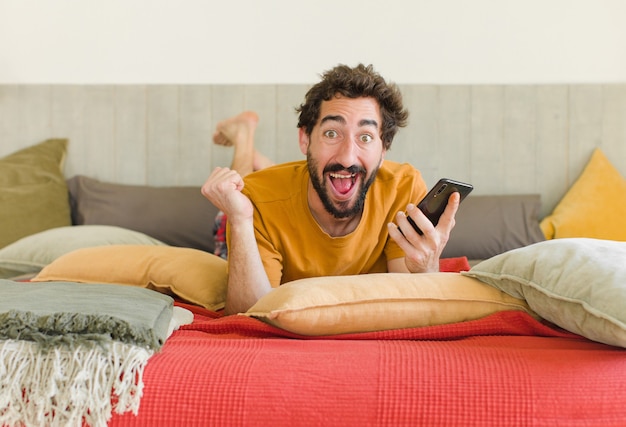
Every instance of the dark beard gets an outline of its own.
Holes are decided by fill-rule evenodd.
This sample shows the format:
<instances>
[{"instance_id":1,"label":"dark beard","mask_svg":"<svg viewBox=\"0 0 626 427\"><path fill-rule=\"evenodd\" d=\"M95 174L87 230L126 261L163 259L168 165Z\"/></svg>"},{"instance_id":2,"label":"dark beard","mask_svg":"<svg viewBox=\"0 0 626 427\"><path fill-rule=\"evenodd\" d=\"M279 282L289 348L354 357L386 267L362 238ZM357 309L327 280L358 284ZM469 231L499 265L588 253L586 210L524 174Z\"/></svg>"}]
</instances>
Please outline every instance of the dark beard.
<instances>
[{"instance_id":1,"label":"dark beard","mask_svg":"<svg viewBox=\"0 0 626 427\"><path fill-rule=\"evenodd\" d=\"M311 158L310 154L307 154L307 163L311 182L327 212L337 219L352 217L362 213L364 206L366 195L371 185L374 181L379 168L377 167L368 179L361 184L361 188L358 191L358 196L353 206L349 207L349 201L341 202L338 207L334 205L329 196L326 188L323 183L324 175L329 172L345 171L349 173L359 173L366 174L365 170L356 166L346 168L338 164L331 165L324 169L321 177L316 175L317 166L317 162Z\"/></svg>"}]
</instances>

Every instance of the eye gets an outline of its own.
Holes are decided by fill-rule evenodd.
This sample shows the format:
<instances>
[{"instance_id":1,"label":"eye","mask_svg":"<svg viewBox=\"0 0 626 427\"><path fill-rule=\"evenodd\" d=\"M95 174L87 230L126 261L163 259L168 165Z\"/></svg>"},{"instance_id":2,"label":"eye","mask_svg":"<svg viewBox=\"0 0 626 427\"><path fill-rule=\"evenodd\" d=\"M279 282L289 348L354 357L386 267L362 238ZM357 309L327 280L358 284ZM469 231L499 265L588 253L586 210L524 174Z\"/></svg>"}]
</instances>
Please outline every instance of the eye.
<instances>
[{"instance_id":1,"label":"eye","mask_svg":"<svg viewBox=\"0 0 626 427\"><path fill-rule=\"evenodd\" d=\"M328 130L324 132L324 136L332 139L337 137L338 135L338 133L334 130Z\"/></svg>"},{"instance_id":2,"label":"eye","mask_svg":"<svg viewBox=\"0 0 626 427\"><path fill-rule=\"evenodd\" d=\"M367 134L364 134L360 136L360 141L363 143L369 143L373 141L373 137L371 135Z\"/></svg>"}]
</instances>

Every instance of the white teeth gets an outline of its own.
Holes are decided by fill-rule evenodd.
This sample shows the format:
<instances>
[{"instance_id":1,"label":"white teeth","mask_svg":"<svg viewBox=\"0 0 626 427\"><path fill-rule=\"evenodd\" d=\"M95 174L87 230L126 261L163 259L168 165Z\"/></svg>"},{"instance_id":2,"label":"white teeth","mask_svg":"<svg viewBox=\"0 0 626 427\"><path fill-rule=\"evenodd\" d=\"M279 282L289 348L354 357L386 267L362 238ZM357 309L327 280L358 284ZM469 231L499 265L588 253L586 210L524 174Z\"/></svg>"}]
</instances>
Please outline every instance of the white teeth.
<instances>
[{"instance_id":1,"label":"white teeth","mask_svg":"<svg viewBox=\"0 0 626 427\"><path fill-rule=\"evenodd\" d=\"M334 178L341 179L345 179L354 177L357 174L352 174L344 175L337 173L330 173L330 176Z\"/></svg>"}]
</instances>

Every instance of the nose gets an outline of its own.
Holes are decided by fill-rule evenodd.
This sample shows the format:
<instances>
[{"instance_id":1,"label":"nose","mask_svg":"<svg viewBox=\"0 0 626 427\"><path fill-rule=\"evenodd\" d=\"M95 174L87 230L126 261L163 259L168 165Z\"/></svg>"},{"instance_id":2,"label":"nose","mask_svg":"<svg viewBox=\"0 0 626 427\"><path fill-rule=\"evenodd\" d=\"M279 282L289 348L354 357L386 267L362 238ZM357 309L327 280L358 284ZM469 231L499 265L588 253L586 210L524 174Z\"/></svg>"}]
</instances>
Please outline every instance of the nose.
<instances>
[{"instance_id":1,"label":"nose","mask_svg":"<svg viewBox=\"0 0 626 427\"><path fill-rule=\"evenodd\" d=\"M348 138L343 141L338 147L336 155L336 161L345 167L349 167L357 163L357 157L358 144L354 140L354 138Z\"/></svg>"}]
</instances>

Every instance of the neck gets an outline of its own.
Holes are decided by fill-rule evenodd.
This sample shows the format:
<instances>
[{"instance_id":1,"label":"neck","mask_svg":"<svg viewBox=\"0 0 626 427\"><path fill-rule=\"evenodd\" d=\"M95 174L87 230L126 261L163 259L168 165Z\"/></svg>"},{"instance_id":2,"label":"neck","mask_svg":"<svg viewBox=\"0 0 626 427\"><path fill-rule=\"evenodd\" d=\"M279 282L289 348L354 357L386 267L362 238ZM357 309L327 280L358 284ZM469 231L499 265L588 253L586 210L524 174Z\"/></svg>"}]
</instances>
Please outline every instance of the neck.
<instances>
[{"instance_id":1,"label":"neck","mask_svg":"<svg viewBox=\"0 0 626 427\"><path fill-rule=\"evenodd\" d=\"M307 196L309 209L315 220L323 231L332 237L342 237L354 231L358 225L362 216L362 213L350 217L342 218L337 218L331 214L326 210L317 193L309 180Z\"/></svg>"}]
</instances>

